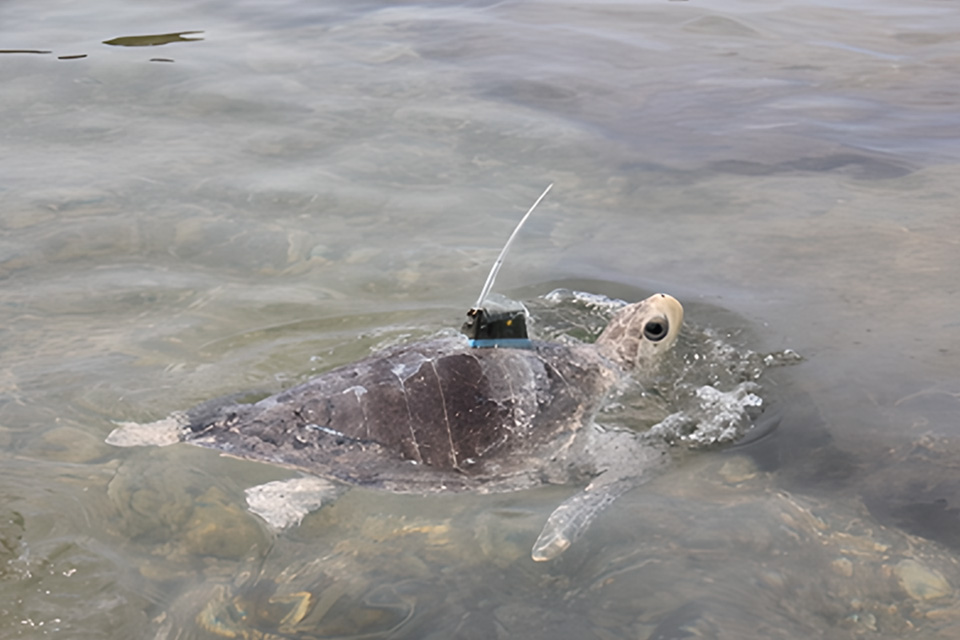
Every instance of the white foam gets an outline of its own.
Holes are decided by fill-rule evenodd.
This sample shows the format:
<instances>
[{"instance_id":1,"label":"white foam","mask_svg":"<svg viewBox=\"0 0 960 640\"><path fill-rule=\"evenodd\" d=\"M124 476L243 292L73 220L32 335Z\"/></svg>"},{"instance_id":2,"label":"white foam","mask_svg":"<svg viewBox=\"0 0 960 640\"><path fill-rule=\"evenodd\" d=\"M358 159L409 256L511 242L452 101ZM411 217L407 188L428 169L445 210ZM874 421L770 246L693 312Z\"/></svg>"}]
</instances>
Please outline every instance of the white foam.
<instances>
[{"instance_id":1,"label":"white foam","mask_svg":"<svg viewBox=\"0 0 960 640\"><path fill-rule=\"evenodd\" d=\"M752 418L763 404L763 400L755 392L760 388L754 382L744 382L729 391L725 392L708 385L701 386L696 391L696 405L670 415L652 428L651 433L671 442L683 442L696 446L707 446L735 441L740 438L751 425Z\"/></svg>"},{"instance_id":2,"label":"white foam","mask_svg":"<svg viewBox=\"0 0 960 640\"><path fill-rule=\"evenodd\" d=\"M566 302L575 302L583 305L589 308L604 311L615 311L629 304L622 300L603 295L560 288L552 291L542 296L542 299L552 304L560 304Z\"/></svg>"}]
</instances>

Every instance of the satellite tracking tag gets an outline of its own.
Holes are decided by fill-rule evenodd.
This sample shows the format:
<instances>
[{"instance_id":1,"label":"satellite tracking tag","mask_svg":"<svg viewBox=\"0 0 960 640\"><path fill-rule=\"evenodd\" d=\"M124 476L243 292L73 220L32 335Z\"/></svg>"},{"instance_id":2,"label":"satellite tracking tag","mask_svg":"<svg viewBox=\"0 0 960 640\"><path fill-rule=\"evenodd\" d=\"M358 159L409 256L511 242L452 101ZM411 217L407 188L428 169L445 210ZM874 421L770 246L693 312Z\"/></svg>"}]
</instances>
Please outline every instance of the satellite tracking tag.
<instances>
[{"instance_id":1,"label":"satellite tracking tag","mask_svg":"<svg viewBox=\"0 0 960 640\"><path fill-rule=\"evenodd\" d=\"M531 348L532 344L527 335L526 314L524 309L508 311L491 312L486 309L472 309L467 313L468 319L463 325L462 330L470 339L470 347L494 347Z\"/></svg>"},{"instance_id":2,"label":"satellite tracking tag","mask_svg":"<svg viewBox=\"0 0 960 640\"><path fill-rule=\"evenodd\" d=\"M540 202L552 188L552 182L533 204L518 224L504 246L493 266L475 306L467 314L468 319L463 325L461 330L469 339L470 347L532 348L532 344L527 334L525 309L491 311L484 307L484 302L491 289L508 250L520 229Z\"/></svg>"}]
</instances>

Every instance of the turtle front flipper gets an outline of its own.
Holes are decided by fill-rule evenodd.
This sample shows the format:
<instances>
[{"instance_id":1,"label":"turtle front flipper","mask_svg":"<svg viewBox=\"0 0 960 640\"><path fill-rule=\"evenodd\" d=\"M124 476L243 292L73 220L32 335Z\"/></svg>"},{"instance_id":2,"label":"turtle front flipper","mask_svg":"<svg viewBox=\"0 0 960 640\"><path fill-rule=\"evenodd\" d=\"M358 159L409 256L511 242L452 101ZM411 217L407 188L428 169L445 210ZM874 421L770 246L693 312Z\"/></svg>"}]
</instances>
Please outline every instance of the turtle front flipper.
<instances>
[{"instance_id":1,"label":"turtle front flipper","mask_svg":"<svg viewBox=\"0 0 960 640\"><path fill-rule=\"evenodd\" d=\"M582 535L600 512L614 502L618 497L637 484L636 479L623 479L597 486L592 484L585 489L566 500L550 515L532 549L532 559L539 562L551 560L559 556L575 541Z\"/></svg>"},{"instance_id":2,"label":"turtle front flipper","mask_svg":"<svg viewBox=\"0 0 960 640\"><path fill-rule=\"evenodd\" d=\"M585 489L564 501L549 517L532 549L532 558L536 561L552 560L560 555L577 539L582 535L599 513L627 491L651 479L666 467L669 447L664 443L629 430L615 429L611 430L595 426L587 432L581 443L584 457L599 462L601 468L594 470L599 472Z\"/></svg>"}]
</instances>

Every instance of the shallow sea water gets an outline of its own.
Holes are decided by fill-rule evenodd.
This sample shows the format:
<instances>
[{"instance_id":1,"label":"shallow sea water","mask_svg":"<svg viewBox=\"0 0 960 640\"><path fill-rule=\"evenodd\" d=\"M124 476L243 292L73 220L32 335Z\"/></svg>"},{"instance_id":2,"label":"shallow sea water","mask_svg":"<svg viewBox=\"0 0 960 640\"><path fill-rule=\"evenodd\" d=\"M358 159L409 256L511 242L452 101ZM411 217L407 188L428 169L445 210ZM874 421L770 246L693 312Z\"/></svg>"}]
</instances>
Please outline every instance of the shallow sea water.
<instances>
[{"instance_id":1,"label":"shallow sea water","mask_svg":"<svg viewBox=\"0 0 960 640\"><path fill-rule=\"evenodd\" d=\"M955 76L960 54L960 14L943 1L497 2L44 2L0 5L0 196L0 637L127 637L658 638L953 638L960 634L960 353L960 217L960 116ZM192 448L117 450L102 443L118 420L150 421L215 396L247 390L273 392L380 347L458 325L515 221L550 181L557 185L525 229L499 278L497 290L528 301L561 286L632 299L663 289L682 300L692 323L760 353L794 349L805 361L773 372L763 383L775 427L726 450L704 452L623 498L558 562L530 562L529 548L547 514L573 490L555 486L502 496L420 498L354 490L286 534L272 538L243 507L243 489L290 473ZM202 31L153 46L123 37Z\"/></svg>"}]
</instances>

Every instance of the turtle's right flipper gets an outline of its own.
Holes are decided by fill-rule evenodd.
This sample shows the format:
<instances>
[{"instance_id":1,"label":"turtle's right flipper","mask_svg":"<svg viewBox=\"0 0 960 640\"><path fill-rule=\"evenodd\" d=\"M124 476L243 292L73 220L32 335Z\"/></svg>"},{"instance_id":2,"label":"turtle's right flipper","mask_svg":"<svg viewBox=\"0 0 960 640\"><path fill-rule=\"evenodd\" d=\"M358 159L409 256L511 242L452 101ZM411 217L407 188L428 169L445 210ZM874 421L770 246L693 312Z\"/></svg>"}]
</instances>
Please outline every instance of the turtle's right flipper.
<instances>
[{"instance_id":1,"label":"turtle's right flipper","mask_svg":"<svg viewBox=\"0 0 960 640\"><path fill-rule=\"evenodd\" d=\"M307 514L320 508L322 504L335 500L344 489L326 479L309 476L271 482L246 489L245 493L249 510L259 516L276 532L294 525L298 525Z\"/></svg>"}]
</instances>

